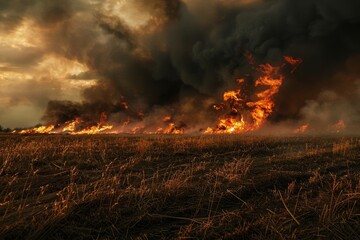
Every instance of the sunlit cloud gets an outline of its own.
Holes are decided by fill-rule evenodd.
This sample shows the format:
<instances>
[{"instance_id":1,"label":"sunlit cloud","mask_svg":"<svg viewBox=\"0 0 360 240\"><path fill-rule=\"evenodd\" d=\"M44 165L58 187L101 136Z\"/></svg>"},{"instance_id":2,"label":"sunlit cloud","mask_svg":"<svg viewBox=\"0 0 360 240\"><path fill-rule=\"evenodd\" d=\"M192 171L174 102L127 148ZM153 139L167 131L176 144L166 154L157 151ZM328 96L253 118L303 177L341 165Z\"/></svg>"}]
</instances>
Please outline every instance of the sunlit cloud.
<instances>
[{"instance_id":1,"label":"sunlit cloud","mask_svg":"<svg viewBox=\"0 0 360 240\"><path fill-rule=\"evenodd\" d=\"M29 48L29 47L34 48L41 48L42 46L42 39L41 30L32 20L28 19L24 19L20 25L11 31L7 32L2 32L1 35L0 42L0 46L9 47L18 49Z\"/></svg>"}]
</instances>

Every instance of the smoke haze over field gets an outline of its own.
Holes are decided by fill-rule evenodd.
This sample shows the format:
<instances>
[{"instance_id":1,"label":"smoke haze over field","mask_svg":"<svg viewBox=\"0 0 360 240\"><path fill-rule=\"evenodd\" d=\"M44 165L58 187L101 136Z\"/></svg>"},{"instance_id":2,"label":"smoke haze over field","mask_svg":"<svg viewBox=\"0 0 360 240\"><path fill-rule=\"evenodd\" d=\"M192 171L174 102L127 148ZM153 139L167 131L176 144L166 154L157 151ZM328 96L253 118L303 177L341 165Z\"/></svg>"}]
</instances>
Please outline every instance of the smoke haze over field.
<instances>
[{"instance_id":1,"label":"smoke haze over field","mask_svg":"<svg viewBox=\"0 0 360 240\"><path fill-rule=\"evenodd\" d=\"M0 1L0 124L9 127L28 127L41 121L59 123L79 117L88 121L97 121L102 112L106 112L112 120L120 121L128 117L139 118L144 114L150 122L158 115L170 114L179 122L196 126L208 119L209 106L221 100L223 91L234 88L235 80L245 76L250 81L257 77L244 53L250 52L258 63L281 64L284 54L303 59L302 63L293 74L287 74L276 100L275 110L271 117L271 122L288 121L334 124L341 119L350 125L358 127L360 111L359 97L360 65L360 0L305 0L301 1L283 0L245 0L241 1L227 0L138 0L55 0L51 1L41 0L23 1ZM126 109L124 101L129 105Z\"/></svg>"}]
</instances>

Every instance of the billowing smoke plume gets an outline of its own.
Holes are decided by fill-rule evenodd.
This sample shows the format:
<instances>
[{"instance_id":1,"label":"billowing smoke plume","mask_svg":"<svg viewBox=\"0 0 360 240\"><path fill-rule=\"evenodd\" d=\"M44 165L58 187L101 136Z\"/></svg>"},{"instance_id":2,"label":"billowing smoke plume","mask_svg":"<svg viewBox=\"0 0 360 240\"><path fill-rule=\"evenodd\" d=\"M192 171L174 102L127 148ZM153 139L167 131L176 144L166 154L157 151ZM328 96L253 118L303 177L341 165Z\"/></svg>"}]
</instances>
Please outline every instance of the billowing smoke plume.
<instances>
[{"instance_id":1,"label":"billowing smoke plume","mask_svg":"<svg viewBox=\"0 0 360 240\"><path fill-rule=\"evenodd\" d=\"M280 64L285 54L304 59L300 67L292 74L287 75L276 101L276 110L270 119L275 122L290 119L302 119L316 122L324 113L328 121L333 114L326 111L342 112L344 103L347 110L343 120L356 124L354 119L359 119L358 103L352 102L353 96L360 93L349 93L354 89L359 78L360 60L360 2L356 0L305 0L301 1L283 0L220 1L194 0L155 0L59 1L32 0L24 4L20 1L10 1L0 4L1 27L9 29L13 28L25 18L32 18L43 29L46 42L46 51L83 63L90 69L87 74L96 76L99 80L97 84L85 90L83 103L75 103L67 101L50 101L43 120L54 123L60 123L79 117L88 121L97 121L102 112L106 112L110 117L119 121L128 117L140 120L147 116L163 111L173 115L180 122L192 121L196 125L208 119L209 106L222 98L223 91L234 86L234 80L253 73L245 53L250 52L258 63ZM332 108L326 105L328 101L335 102L337 107ZM124 100L129 105L124 107Z\"/></svg>"}]
</instances>

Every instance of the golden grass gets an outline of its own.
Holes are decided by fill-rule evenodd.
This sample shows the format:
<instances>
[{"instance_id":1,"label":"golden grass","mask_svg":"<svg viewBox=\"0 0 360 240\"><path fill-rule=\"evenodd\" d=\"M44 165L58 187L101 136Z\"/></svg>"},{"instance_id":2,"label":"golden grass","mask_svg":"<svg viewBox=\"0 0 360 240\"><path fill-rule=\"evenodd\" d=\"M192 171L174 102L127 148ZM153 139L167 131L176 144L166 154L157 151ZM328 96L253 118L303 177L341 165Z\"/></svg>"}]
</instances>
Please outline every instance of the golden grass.
<instances>
[{"instance_id":1,"label":"golden grass","mask_svg":"<svg viewBox=\"0 0 360 240\"><path fill-rule=\"evenodd\" d=\"M7 239L156 239L360 239L360 137L279 137L275 138L240 136L92 136L12 136L0 136L0 239Z\"/></svg>"}]
</instances>

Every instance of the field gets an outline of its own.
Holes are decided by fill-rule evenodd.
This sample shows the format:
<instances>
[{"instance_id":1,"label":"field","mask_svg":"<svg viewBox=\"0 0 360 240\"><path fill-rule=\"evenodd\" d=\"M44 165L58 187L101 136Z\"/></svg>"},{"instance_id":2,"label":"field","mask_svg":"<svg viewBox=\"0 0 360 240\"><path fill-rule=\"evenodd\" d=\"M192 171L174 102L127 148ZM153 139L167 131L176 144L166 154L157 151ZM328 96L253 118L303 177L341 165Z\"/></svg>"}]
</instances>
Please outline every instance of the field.
<instances>
[{"instance_id":1,"label":"field","mask_svg":"<svg viewBox=\"0 0 360 240\"><path fill-rule=\"evenodd\" d=\"M211 136L151 136L102 135L92 136L49 135L19 136L15 135L0 135L0 239L214 239L360 239L360 136L304 136L272 137L225 135Z\"/></svg>"}]
</instances>

